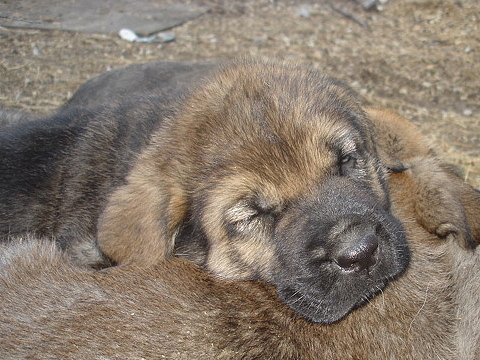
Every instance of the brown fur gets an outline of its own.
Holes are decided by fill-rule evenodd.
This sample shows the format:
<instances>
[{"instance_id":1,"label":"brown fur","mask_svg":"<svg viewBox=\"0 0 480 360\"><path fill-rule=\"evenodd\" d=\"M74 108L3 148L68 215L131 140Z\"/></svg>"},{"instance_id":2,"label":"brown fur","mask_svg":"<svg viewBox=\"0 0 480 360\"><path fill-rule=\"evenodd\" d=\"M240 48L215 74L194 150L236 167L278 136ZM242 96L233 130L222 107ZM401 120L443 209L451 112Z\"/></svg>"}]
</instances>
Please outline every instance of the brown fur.
<instances>
[{"instance_id":1,"label":"brown fur","mask_svg":"<svg viewBox=\"0 0 480 360\"><path fill-rule=\"evenodd\" d=\"M460 252L454 249L452 255L455 261L454 272L454 277L457 308L457 316L458 324L456 334L456 340L460 354L460 359L480 359L480 283L477 276L480 270L480 258L478 252Z\"/></svg>"},{"instance_id":2,"label":"brown fur","mask_svg":"<svg viewBox=\"0 0 480 360\"><path fill-rule=\"evenodd\" d=\"M416 157L431 157L435 156L435 151L421 134L417 127L406 119L400 116L391 110L367 107L366 111L369 117L373 120L374 136L377 147L383 162L388 165L399 163L398 167L405 166L404 163Z\"/></svg>"},{"instance_id":3,"label":"brown fur","mask_svg":"<svg viewBox=\"0 0 480 360\"><path fill-rule=\"evenodd\" d=\"M307 109L316 107L311 101L318 101L318 97L308 98L295 85L275 84L277 72L297 72L292 77L304 78L307 83L309 75L296 68L270 67L263 68L248 64L246 81L239 90L233 85L242 81L243 67L228 69L188 99L175 116L176 120L164 131L157 134L128 177L128 184L114 192L100 220L99 231L99 244L104 253L119 263L153 264L173 253L181 225L196 207L205 207L203 216L195 226L206 228L210 253L198 255L191 248L186 250L197 263L206 262L209 269L221 275L233 278L247 278L252 276L252 266L240 266L230 259L234 256L253 260L252 254L263 254L255 263L273 264L269 243L256 237L241 248L234 248L230 236L220 224L226 218L223 214L230 205L234 197L240 198L259 186L273 206L281 209L287 202L311 191L330 164L326 154L316 159L309 155L323 150L317 148L318 142L314 140L306 142L297 152L307 154L304 160L294 156L291 164L282 168L280 174L262 173L264 169L275 172L279 168L265 168L265 164L273 163L278 154L268 152L268 143L259 149L266 135L255 133L251 118L248 124L252 129L235 127L230 118L259 116L252 107L251 97L259 96L259 102L266 100L260 96L262 85L279 86L278 94L289 93L283 98L272 97L266 111L278 122L289 122L288 117L314 116ZM395 171L408 165L408 156L434 156L433 150L418 140L420 135L413 125L392 112L370 108L367 113L373 121L374 145L366 138L367 147L375 146L383 163ZM243 136L255 144L256 148L244 150L253 154L250 158L228 159L236 165L242 161L247 167L235 166L233 170L240 174L223 181L211 180L206 184L199 184L210 170L208 161L219 161L215 152L227 152L224 146ZM319 133L318 138L346 130L328 118L338 116L328 108L319 130L315 123L303 131ZM357 111L357 106L349 97L348 90L327 82L335 95L325 101L336 101L344 111ZM297 102L292 113L288 115L279 113L286 110L279 103L291 101L292 96ZM301 147L303 138L293 135L287 141ZM381 185L372 178L370 184L377 194L382 194ZM467 247L477 246L473 239L457 239ZM444 225L443 235L456 231ZM193 197L197 191L202 191L200 200ZM265 78L270 72L274 74L271 81ZM411 149L410 154L404 153L406 148ZM295 134L297 130L290 128L290 133ZM371 125L366 122L362 126L367 128ZM468 236L468 231L457 232ZM209 191L197 190L202 186ZM398 125L391 128L390 121ZM287 76L282 81L289 81Z\"/></svg>"},{"instance_id":4,"label":"brown fur","mask_svg":"<svg viewBox=\"0 0 480 360\"><path fill-rule=\"evenodd\" d=\"M0 271L0 299L2 306L0 317L0 351L6 358L69 359L79 358L92 359L104 358L117 359L161 358L172 359L391 359L460 359L473 359L478 348L479 320L469 316L478 314L478 310L468 306L458 307L462 321L456 320L458 299L480 297L476 271L467 275L474 286L466 291L456 284L458 258L474 257L477 270L480 263L478 255L469 255L450 240L444 240L430 232L431 224L425 227L425 221L439 222L433 217L419 218L416 208L430 197L416 197L425 184L445 176L442 163L431 159L411 160L411 169L401 174L392 174L390 182L394 211L402 220L409 238L413 256L409 269L367 305L355 311L342 321L328 326L308 323L276 299L275 290L267 284L254 282L230 282L213 279L194 265L181 259L173 258L151 269L119 267L97 272L76 267L52 245L26 241L3 246ZM466 191L465 196L471 196L473 190L465 187L459 178L449 178L451 182L441 188L442 197L434 200L440 220L449 203L437 203L451 191ZM480 202L468 202L472 210L480 211ZM415 176L420 173L430 177L421 179Z\"/></svg>"},{"instance_id":5,"label":"brown fur","mask_svg":"<svg viewBox=\"0 0 480 360\"><path fill-rule=\"evenodd\" d=\"M387 166L394 171L403 170L401 161L393 154L380 160L374 138L375 128L350 89L339 82L315 71L282 63L254 61L240 61L220 68L212 78L190 94L153 134L147 147L143 150L126 178L126 184L115 189L109 197L98 223L98 245L104 254L118 264L153 265L174 254L179 254L221 277L239 280L264 280L276 286L283 301L310 320L325 323L337 321L380 291L390 279L402 272L408 263L409 253L400 223L390 213L386 182ZM304 215L315 210L315 218Z\"/></svg>"},{"instance_id":6,"label":"brown fur","mask_svg":"<svg viewBox=\"0 0 480 360\"><path fill-rule=\"evenodd\" d=\"M7 242L10 237L32 232L39 237L52 237L76 259L89 264L105 255L117 264L153 265L174 254L181 255L224 278L264 280L274 285L283 301L308 319L323 323L336 322L380 292L390 280L405 270L409 260L409 252L401 223L390 213L386 182L387 168L378 157L371 123L351 90L339 82L313 70L283 63L249 60L222 66L189 95L189 87L210 64L161 64L153 73L159 84L131 84L131 73L145 74L150 67L136 68L90 81L56 115L10 128L0 136L0 238ZM132 97L122 94L124 88L108 84L111 79L117 85L124 80L132 87ZM103 93L101 104L91 99Z\"/></svg>"},{"instance_id":7,"label":"brown fur","mask_svg":"<svg viewBox=\"0 0 480 360\"><path fill-rule=\"evenodd\" d=\"M136 158L148 142L153 131L160 126L176 105L197 81L215 68L215 64L158 62L153 64L138 64L108 72L90 80L81 87L68 102L52 115L41 118L0 111L0 123L6 123L0 134L0 241L7 241L11 237L33 233L38 237L55 237L60 246L80 263L101 266L109 263L100 252L96 243L97 222L108 195L114 188L122 184Z\"/></svg>"}]
</instances>

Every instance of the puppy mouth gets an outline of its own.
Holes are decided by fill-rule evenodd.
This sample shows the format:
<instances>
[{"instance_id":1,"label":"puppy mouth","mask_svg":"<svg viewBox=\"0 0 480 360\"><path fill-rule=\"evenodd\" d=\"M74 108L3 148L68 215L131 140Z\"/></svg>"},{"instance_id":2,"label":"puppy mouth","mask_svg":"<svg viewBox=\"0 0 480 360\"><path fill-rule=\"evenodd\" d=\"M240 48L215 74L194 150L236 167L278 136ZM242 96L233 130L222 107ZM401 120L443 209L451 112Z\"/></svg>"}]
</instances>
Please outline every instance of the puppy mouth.
<instances>
[{"instance_id":1,"label":"puppy mouth","mask_svg":"<svg viewBox=\"0 0 480 360\"><path fill-rule=\"evenodd\" d=\"M349 313L365 304L382 291L395 276L371 280L369 286L363 287L363 291L357 291L353 294L353 290L348 294L339 294L339 291L335 289L326 294L320 290L307 286L297 286L287 287L282 289L278 288L277 291L279 298L287 305L298 314L307 320L313 322L326 325L334 323L339 321L346 317Z\"/></svg>"}]
</instances>

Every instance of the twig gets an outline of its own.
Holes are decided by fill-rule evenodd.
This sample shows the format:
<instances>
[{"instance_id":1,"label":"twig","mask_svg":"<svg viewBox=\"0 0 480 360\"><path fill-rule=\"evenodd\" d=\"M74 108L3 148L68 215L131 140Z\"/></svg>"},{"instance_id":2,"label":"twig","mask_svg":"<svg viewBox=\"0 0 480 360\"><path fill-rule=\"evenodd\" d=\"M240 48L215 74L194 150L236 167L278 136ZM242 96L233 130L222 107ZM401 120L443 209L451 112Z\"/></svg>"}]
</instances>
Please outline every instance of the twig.
<instances>
[{"instance_id":1,"label":"twig","mask_svg":"<svg viewBox=\"0 0 480 360\"><path fill-rule=\"evenodd\" d=\"M332 8L331 9L337 12L347 18L355 22L361 26L363 27L367 27L368 29L369 25L368 24L362 21L353 15L344 11L341 9L336 7L329 2L328 1L328 5Z\"/></svg>"},{"instance_id":2,"label":"twig","mask_svg":"<svg viewBox=\"0 0 480 360\"><path fill-rule=\"evenodd\" d=\"M30 23L43 23L43 21L30 20L18 18L13 17L9 16L0 15L1 20L2 19L5 19L14 21L18 21Z\"/></svg>"}]
</instances>

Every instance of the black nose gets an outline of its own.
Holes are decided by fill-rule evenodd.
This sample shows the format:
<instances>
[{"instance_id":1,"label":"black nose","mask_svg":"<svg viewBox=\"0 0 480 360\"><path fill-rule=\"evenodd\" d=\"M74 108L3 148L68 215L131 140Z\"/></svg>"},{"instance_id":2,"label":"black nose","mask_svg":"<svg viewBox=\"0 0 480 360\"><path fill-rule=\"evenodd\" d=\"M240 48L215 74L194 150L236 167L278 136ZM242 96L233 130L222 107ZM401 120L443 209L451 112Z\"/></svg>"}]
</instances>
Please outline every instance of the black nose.
<instances>
[{"instance_id":1,"label":"black nose","mask_svg":"<svg viewBox=\"0 0 480 360\"><path fill-rule=\"evenodd\" d=\"M378 247L378 239L373 233L365 236L353 246L343 249L336 258L335 261L340 267L346 270L359 272L373 266L376 261L376 251Z\"/></svg>"}]
</instances>

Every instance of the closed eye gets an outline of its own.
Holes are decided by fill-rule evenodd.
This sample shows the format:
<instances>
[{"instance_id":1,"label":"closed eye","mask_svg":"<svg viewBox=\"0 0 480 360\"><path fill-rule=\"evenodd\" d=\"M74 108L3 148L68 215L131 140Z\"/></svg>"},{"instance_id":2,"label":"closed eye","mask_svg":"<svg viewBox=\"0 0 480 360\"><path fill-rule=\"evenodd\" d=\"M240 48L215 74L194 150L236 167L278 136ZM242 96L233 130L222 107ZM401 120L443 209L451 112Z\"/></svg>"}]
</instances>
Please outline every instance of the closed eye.
<instances>
[{"instance_id":1,"label":"closed eye","mask_svg":"<svg viewBox=\"0 0 480 360\"><path fill-rule=\"evenodd\" d=\"M231 224L235 224L241 222L248 221L252 219L258 215L258 211L254 208L246 201L242 201L229 208L226 212L226 218L227 222Z\"/></svg>"},{"instance_id":2,"label":"closed eye","mask_svg":"<svg viewBox=\"0 0 480 360\"><path fill-rule=\"evenodd\" d=\"M340 157L339 162L340 172L342 176L346 176L347 175L353 170L357 167L357 161L359 157L357 153L350 153Z\"/></svg>"},{"instance_id":3,"label":"closed eye","mask_svg":"<svg viewBox=\"0 0 480 360\"><path fill-rule=\"evenodd\" d=\"M274 223L278 209L267 205L264 201L260 202L258 199L245 199L238 202L230 208L226 210L225 215L226 226L230 231L243 232L252 232L265 231Z\"/></svg>"}]
</instances>

